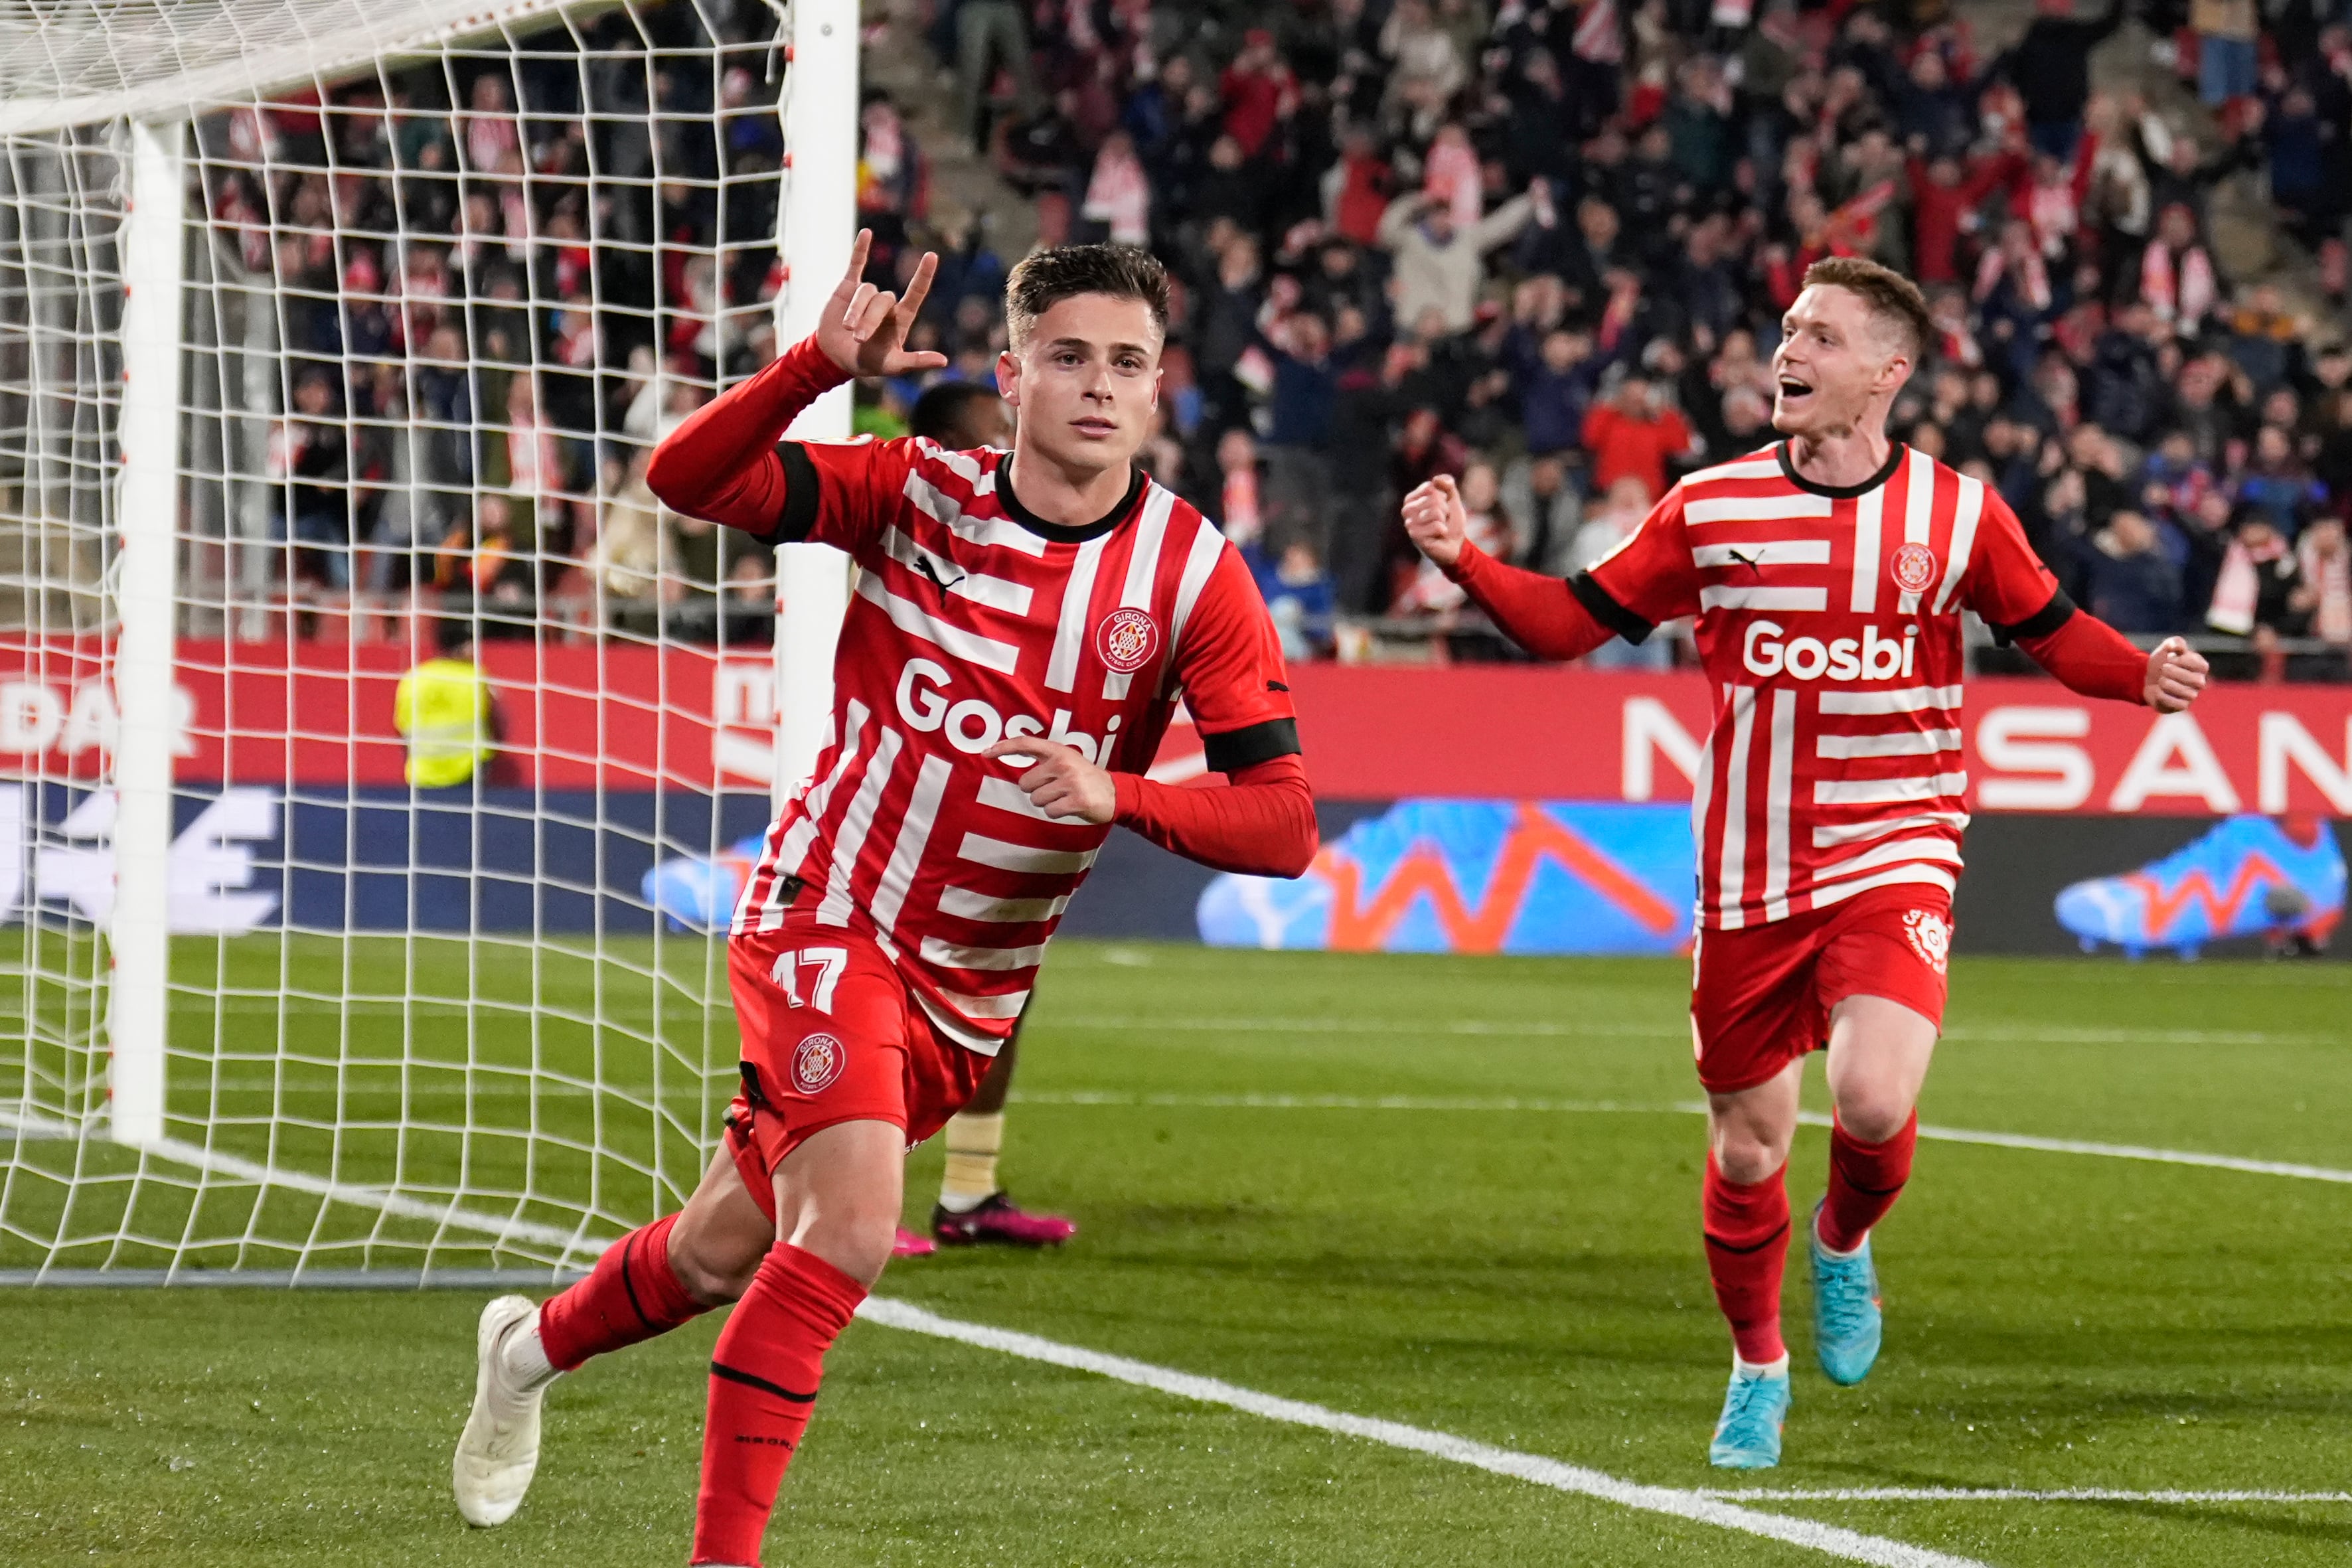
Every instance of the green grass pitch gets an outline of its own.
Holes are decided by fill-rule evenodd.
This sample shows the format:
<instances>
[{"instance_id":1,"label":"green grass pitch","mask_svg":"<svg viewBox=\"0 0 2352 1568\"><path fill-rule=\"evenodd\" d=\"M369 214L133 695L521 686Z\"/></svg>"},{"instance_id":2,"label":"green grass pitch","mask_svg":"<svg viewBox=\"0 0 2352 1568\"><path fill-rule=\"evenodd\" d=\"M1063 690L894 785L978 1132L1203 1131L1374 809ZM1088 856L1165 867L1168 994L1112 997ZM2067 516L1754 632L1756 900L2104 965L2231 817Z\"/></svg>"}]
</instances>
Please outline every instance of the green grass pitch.
<instances>
[{"instance_id":1,"label":"green grass pitch","mask_svg":"<svg viewBox=\"0 0 2352 1568\"><path fill-rule=\"evenodd\" d=\"M2352 1186L2277 1175L1948 1142L1923 1142L1911 1190L1877 1237L1888 1307L1886 1353L1863 1388L1836 1390L1811 1368L1801 1264L1786 1296L1798 1376L1785 1465L1764 1477L1727 1477L1703 1461L1727 1359L1696 1232L1700 1141L1678 963L1265 954L1057 943L1027 1037L1003 1170L1019 1197L1076 1215L1081 1237L1054 1256L953 1255L894 1267L880 1292L940 1312L1672 1487L2338 1490L2352 1486ZM470 1394L473 1293L212 1289L0 1291L0 1559L10 1563L658 1564L684 1561L712 1320L591 1367L556 1387L540 1481L511 1525L469 1533L446 1498L447 1453ZM1832 1557L869 1323L845 1336L768 1541L771 1565L1798 1563ZM278 1129L275 1158L355 1181L526 1195L505 1213L625 1223L691 1175L732 1051L699 942L600 965L509 947L466 973L429 946L268 941L185 952L174 1018L173 1116L216 1105L215 1148L267 1158L274 1092L311 1125ZM2352 1166L2352 973L2336 966L1963 961L1922 1118L1939 1126ZM2352 1502L1801 1501L1755 1505L2008 1568L2089 1564L2340 1564L2352 1548ZM39 1261L26 1227L194 1243L191 1257L283 1268L264 1242L291 1237L353 1267L518 1261L345 1205L267 1211L99 1182L75 1214L21 1168L11 1176L0 1268ZM1825 1137L1807 1129L1791 1164L1801 1214L1822 1186ZM426 993L441 1005L276 1005L284 988L320 998ZM912 1158L909 1213L928 1206L940 1155ZM435 1042L447 1066L399 1068L403 1042ZM225 980L245 999L216 1008L194 990ZM28 1018L77 1004L27 988ZM514 1094L530 1068L560 1092Z\"/></svg>"}]
</instances>

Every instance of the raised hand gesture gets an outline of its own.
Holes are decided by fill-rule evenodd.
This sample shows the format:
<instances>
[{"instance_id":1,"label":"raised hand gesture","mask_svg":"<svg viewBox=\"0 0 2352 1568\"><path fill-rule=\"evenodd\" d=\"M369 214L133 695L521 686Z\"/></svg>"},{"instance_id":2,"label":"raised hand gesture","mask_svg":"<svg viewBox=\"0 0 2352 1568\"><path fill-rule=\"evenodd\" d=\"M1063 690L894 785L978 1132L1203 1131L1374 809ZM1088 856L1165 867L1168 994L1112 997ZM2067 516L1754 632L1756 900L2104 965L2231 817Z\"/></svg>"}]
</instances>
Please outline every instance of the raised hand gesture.
<instances>
[{"instance_id":1,"label":"raised hand gesture","mask_svg":"<svg viewBox=\"0 0 2352 1568\"><path fill-rule=\"evenodd\" d=\"M1466 538L1467 515L1453 476L1440 474L1409 492L1402 504L1402 518L1410 539L1422 553L1441 568L1450 567L1458 560Z\"/></svg>"},{"instance_id":2,"label":"raised hand gesture","mask_svg":"<svg viewBox=\"0 0 2352 1568\"><path fill-rule=\"evenodd\" d=\"M826 305L815 335L820 349L843 371L858 377L895 377L945 366L949 362L942 353L906 351L903 345L927 296L937 267L936 253L926 252L909 280L903 299L862 281L871 246L871 230L858 231L847 271Z\"/></svg>"},{"instance_id":3,"label":"raised hand gesture","mask_svg":"<svg viewBox=\"0 0 2352 1568\"><path fill-rule=\"evenodd\" d=\"M2149 655L2144 689L2147 704L2161 714L2183 711L2195 700L2206 683L2210 662L2189 648L2183 638L2176 637L2165 639Z\"/></svg>"}]
</instances>

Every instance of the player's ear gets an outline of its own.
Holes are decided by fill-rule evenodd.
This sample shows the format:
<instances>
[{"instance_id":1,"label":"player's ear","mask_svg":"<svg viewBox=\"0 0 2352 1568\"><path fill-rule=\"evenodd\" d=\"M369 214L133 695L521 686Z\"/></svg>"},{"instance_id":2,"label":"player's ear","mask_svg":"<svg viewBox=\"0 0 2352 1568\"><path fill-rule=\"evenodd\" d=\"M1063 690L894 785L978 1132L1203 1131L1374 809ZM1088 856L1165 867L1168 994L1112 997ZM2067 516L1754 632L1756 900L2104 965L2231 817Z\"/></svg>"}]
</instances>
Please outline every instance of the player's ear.
<instances>
[{"instance_id":1,"label":"player's ear","mask_svg":"<svg viewBox=\"0 0 2352 1568\"><path fill-rule=\"evenodd\" d=\"M1009 405L1017 408L1020 403L1020 363L1009 347L1001 352L994 368L996 384L1000 396Z\"/></svg>"}]
</instances>

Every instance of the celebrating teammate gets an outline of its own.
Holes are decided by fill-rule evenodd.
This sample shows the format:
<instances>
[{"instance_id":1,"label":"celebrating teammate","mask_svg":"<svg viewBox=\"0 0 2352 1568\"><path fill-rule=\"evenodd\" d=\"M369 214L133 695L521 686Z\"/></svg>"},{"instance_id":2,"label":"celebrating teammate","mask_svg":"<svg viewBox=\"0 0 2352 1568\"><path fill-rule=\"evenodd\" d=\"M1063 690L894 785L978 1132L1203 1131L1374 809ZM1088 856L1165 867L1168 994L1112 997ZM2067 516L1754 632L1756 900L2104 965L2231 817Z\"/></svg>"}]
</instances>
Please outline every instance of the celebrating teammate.
<instances>
[{"instance_id":1,"label":"celebrating teammate","mask_svg":"<svg viewBox=\"0 0 2352 1568\"><path fill-rule=\"evenodd\" d=\"M904 376L944 363L902 347L936 268L927 255L900 300L861 281L870 240L862 234L817 333L684 422L657 449L648 481L671 507L774 541L815 541L845 550L862 568L836 653L832 734L810 781L772 826L732 924L729 969L742 1037L741 1090L725 1117L726 1141L686 1207L614 1243L587 1279L542 1304L500 1297L480 1318L477 1396L452 1467L460 1512L479 1526L510 1518L536 1468L541 1396L556 1375L736 1300L712 1361L692 1563L754 1565L784 1470L807 1426L825 1353L885 1266L901 1209L904 1154L970 1100L1021 1012L1055 925L1115 823L1218 868L1293 877L1312 858L1317 834L1276 631L1245 565L1212 523L1133 466L1157 394L1168 285L1159 263L1131 248L1088 245L1033 254L1007 280L1010 346L996 366L999 389L1020 414L1013 450L951 450L924 440L831 445L778 440L812 400L854 376ZM1228 787L1186 791L1143 779L1181 692Z\"/></svg>"},{"instance_id":2,"label":"celebrating teammate","mask_svg":"<svg viewBox=\"0 0 2352 1568\"><path fill-rule=\"evenodd\" d=\"M1410 536L1518 643L1545 658L1575 658L1618 635L1639 643L1662 621L1691 615L1716 710L1692 804L1700 869L1691 1024L1710 1120L1702 1227L1714 1288L1735 1340L1733 1373L1709 1455L1718 1467L1776 1465L1791 1393L1778 1306L1790 1218L1783 1171L1797 1122L1802 1058L1824 1045L1834 1114L1827 1194L1809 1223L1817 1358L1832 1382L1859 1383L1878 1355L1882 1318L1869 1236L1906 1183L1916 1132L1915 1105L1940 1027L1966 793L1960 728L1963 610L1972 610L2076 692L2179 711L2203 687L2207 663L2176 637L2146 655L2065 598L1997 493L1885 436L1890 405L1935 334L1916 286L1877 263L1840 258L1815 264L1783 321L1773 447L1694 474L1674 488L1618 551L1567 583L1496 563L1466 540L1464 507L1450 478L1419 487L1404 503Z\"/></svg>"}]
</instances>

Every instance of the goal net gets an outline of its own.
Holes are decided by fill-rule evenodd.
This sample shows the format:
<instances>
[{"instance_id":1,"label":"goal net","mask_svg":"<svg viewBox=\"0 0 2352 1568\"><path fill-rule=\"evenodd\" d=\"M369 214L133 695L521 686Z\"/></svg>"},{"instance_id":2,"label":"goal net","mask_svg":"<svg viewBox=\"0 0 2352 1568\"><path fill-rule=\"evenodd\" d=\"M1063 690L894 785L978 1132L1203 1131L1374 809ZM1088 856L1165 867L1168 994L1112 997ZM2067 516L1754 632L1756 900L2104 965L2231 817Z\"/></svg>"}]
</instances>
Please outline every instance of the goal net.
<instances>
[{"instance_id":1,"label":"goal net","mask_svg":"<svg viewBox=\"0 0 2352 1568\"><path fill-rule=\"evenodd\" d=\"M0 1044L0 1277L425 1281L580 1268L610 1236L685 1200L714 1145L737 1055L721 945L709 936L780 777L777 719L805 737L829 693L778 676L776 557L662 510L643 481L652 446L677 419L772 357L802 300L779 242L829 280L847 249L856 71L855 7L839 4L821 27L765 1L64 0L0 16L0 862L7 1039ZM823 594L783 613L787 647L829 642ZM846 394L815 417L819 434L846 434Z\"/></svg>"}]
</instances>

